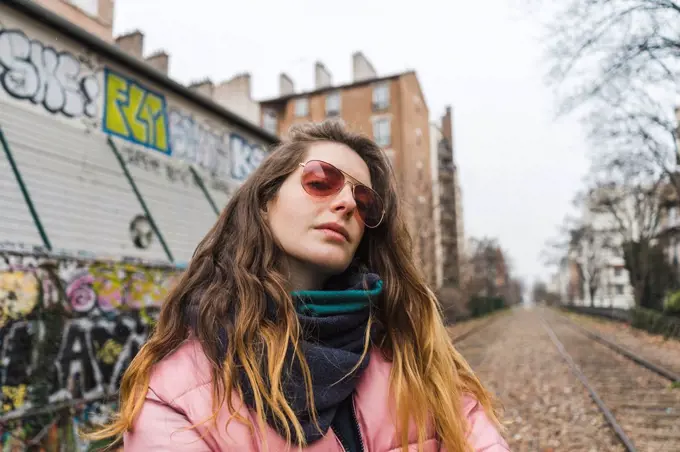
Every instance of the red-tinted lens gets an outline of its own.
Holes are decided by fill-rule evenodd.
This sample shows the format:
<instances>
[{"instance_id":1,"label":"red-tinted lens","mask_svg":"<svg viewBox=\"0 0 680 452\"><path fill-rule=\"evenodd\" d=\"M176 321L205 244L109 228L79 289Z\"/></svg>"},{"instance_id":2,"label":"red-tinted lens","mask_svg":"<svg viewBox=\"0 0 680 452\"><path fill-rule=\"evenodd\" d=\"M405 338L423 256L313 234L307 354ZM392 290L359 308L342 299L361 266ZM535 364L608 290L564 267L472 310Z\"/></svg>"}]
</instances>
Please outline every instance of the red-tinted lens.
<instances>
[{"instance_id":1,"label":"red-tinted lens","mask_svg":"<svg viewBox=\"0 0 680 452\"><path fill-rule=\"evenodd\" d=\"M364 185L356 185L354 188L354 196L358 212L367 227L374 227L378 225L382 219L383 213L383 206L380 198L375 191Z\"/></svg>"},{"instance_id":2,"label":"red-tinted lens","mask_svg":"<svg viewBox=\"0 0 680 452\"><path fill-rule=\"evenodd\" d=\"M303 187L310 195L317 196L328 196L341 190L344 185L344 175L338 169L327 163L319 161L309 161L304 166L301 180Z\"/></svg>"},{"instance_id":3,"label":"red-tinted lens","mask_svg":"<svg viewBox=\"0 0 680 452\"><path fill-rule=\"evenodd\" d=\"M345 176L340 170L325 162L321 161L309 161L304 166L301 178L301 182L305 191L311 195L323 197L332 195L340 191L345 186ZM381 199L375 191L364 185L358 184L353 187L353 194L357 207L357 211L364 224L369 227L375 227L381 222L383 214L383 205Z\"/></svg>"}]
</instances>

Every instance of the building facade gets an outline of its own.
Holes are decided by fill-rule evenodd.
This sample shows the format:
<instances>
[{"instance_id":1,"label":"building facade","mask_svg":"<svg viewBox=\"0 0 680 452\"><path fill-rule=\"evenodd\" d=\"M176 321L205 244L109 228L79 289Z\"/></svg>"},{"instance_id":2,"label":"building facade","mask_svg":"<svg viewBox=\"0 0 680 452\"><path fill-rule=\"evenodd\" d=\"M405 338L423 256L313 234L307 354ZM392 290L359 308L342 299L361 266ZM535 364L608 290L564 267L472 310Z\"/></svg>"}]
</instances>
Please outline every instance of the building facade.
<instances>
[{"instance_id":1,"label":"building facade","mask_svg":"<svg viewBox=\"0 0 680 452\"><path fill-rule=\"evenodd\" d=\"M232 194L255 169L278 138L196 89L190 89L168 78L162 58L143 59L143 41L136 32L116 40L98 32L92 23L76 25L68 21L79 11L64 2L44 2L10 1L0 3L0 268L0 421L6 434L0 436L1 450L21 450L47 426L50 431L39 441L45 450L86 450L74 431L86 421L106 418L112 407L122 373L143 343L163 301L202 238L209 231ZM50 407L55 410L54 423L36 414ZM113 2L99 1L98 10ZM76 2L86 10L86 2Z\"/></svg>"},{"instance_id":2,"label":"building facade","mask_svg":"<svg viewBox=\"0 0 680 452\"><path fill-rule=\"evenodd\" d=\"M353 130L370 136L383 148L393 165L401 193L408 226L412 236L415 253L429 282L434 285L435 279L434 235L431 164L430 160L429 113L416 73L412 71L388 76L378 76L371 63L360 51L352 55L353 77L351 83L333 86L331 74L323 64L317 62L315 66L315 89L308 92L296 92L293 80L285 74L280 75L279 97L260 102L262 126L267 130L283 137L293 124L307 122L319 122L327 118L340 118Z\"/></svg>"},{"instance_id":3,"label":"building facade","mask_svg":"<svg viewBox=\"0 0 680 452\"><path fill-rule=\"evenodd\" d=\"M585 203L583 210L583 224L589 225L590 230L575 248L570 251L569 258L575 264L581 289L574 300L575 305L629 309L635 306L634 292L626 269L622 250L623 242L623 237L617 220L610 212L595 208Z\"/></svg>"},{"instance_id":4,"label":"building facade","mask_svg":"<svg viewBox=\"0 0 680 452\"><path fill-rule=\"evenodd\" d=\"M460 268L464 253L465 238L463 225L462 202L462 191L460 185L458 170L454 157L452 111L448 106L445 114L438 123L430 123L430 146L431 154L430 159L433 178L432 191L434 210L434 228L436 276L437 288L458 286L460 282Z\"/></svg>"},{"instance_id":5,"label":"building facade","mask_svg":"<svg viewBox=\"0 0 680 452\"><path fill-rule=\"evenodd\" d=\"M71 23L79 27L102 40L113 43L113 31L115 0L33 0L34 2L55 14L67 20Z\"/></svg>"}]
</instances>

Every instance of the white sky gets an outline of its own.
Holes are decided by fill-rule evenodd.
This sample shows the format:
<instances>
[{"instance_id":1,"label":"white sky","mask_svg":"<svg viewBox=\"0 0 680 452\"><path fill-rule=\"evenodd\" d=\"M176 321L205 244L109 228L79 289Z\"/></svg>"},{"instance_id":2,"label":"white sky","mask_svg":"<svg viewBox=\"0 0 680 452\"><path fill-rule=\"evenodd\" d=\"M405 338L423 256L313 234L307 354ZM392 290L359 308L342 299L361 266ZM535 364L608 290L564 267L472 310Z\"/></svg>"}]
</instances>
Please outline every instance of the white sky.
<instances>
[{"instance_id":1,"label":"white sky","mask_svg":"<svg viewBox=\"0 0 680 452\"><path fill-rule=\"evenodd\" d=\"M429 105L431 121L437 121L448 103L454 110L455 157L460 169L466 236L495 236L508 252L516 274L530 283L537 277L547 278L548 271L538 258L546 240L554 235L587 169L585 140L574 120L553 121L553 97L541 80L545 73L537 19L516 7L523 0L454 1L428 0L401 3L383 0L346 0L340 3L303 0L284 1L172 0L116 0L114 34L137 29L144 31L146 54L161 48L171 53L170 76L185 84L209 76L215 83L239 73L251 72L255 99L271 98L278 94L278 74L284 70L294 79L297 91L313 88L314 61L321 60L333 74L333 84L351 81L351 53L361 49L371 61L380 76L415 68Z\"/></svg>"}]
</instances>

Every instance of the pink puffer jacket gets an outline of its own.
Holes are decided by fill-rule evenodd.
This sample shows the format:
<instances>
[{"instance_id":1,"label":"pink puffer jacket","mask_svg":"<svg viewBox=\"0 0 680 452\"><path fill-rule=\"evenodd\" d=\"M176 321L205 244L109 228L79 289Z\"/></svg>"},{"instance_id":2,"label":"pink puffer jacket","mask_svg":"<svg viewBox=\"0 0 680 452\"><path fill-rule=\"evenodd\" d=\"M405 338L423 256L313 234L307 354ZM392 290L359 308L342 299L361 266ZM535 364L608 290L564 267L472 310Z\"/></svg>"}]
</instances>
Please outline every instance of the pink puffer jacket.
<instances>
[{"instance_id":1,"label":"pink puffer jacket","mask_svg":"<svg viewBox=\"0 0 680 452\"><path fill-rule=\"evenodd\" d=\"M149 391L142 409L134 424L133 431L124 435L124 450L130 452L175 451L202 452L217 451L259 452L265 450L261 440L250 432L247 426L233 419L225 432L224 426L231 415L226 405L220 410L217 419L217 427L210 421L191 429L212 416L211 380L209 363L195 340L188 340L177 350L157 365L152 372ZM394 416L388 405L388 384L391 365L378 350L372 350L369 365L361 377L354 396L354 404L365 452L399 452L401 443L392 420ZM509 452L507 444L487 417L481 406L473 398L466 398L462 401L471 429L468 439L476 452ZM303 450L309 452L343 452L343 447L330 429L326 436ZM286 451L285 440L274 430L267 425L265 434L267 438L270 452ZM425 452L442 451L434 433L434 427L430 426L424 448ZM235 401L234 406L241 415L255 423L255 416L239 401ZM415 452L417 441L416 428L411 426L409 437Z\"/></svg>"}]
</instances>

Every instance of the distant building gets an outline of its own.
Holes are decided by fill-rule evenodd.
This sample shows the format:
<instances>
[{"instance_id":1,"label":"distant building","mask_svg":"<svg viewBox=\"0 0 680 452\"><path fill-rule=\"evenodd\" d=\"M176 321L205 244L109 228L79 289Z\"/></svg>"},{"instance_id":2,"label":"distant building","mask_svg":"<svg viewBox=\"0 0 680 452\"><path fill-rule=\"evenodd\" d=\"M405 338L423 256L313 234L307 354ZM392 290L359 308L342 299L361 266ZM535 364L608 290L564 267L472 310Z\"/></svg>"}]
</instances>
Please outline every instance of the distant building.
<instances>
[{"instance_id":1,"label":"distant building","mask_svg":"<svg viewBox=\"0 0 680 452\"><path fill-rule=\"evenodd\" d=\"M432 191L434 210L436 281L437 288L458 286L460 279L460 264L464 251L465 238L463 225L462 198L458 169L454 159L452 116L451 107L446 107L446 113L441 119L440 124L430 123L431 170L433 175Z\"/></svg>"},{"instance_id":2,"label":"distant building","mask_svg":"<svg viewBox=\"0 0 680 452\"><path fill-rule=\"evenodd\" d=\"M582 241L577 251L572 249L568 257L574 265L581 286L581 290L574 294L573 304L598 307L610 307L626 309L632 308L635 304L634 294L626 268L622 250L623 238L616 219L609 212L596 210L585 204L583 211L583 223L591 226L593 238ZM595 293L591 296L589 288L593 288ZM588 273L595 273L594 277ZM588 269L597 269L589 272Z\"/></svg>"},{"instance_id":3,"label":"distant building","mask_svg":"<svg viewBox=\"0 0 680 452\"><path fill-rule=\"evenodd\" d=\"M561 303L566 304L574 304L576 300L584 300L584 290L583 283L578 266L574 260L564 257L557 265L557 270L551 275L548 286L548 290L558 296Z\"/></svg>"},{"instance_id":4,"label":"distant building","mask_svg":"<svg viewBox=\"0 0 680 452\"><path fill-rule=\"evenodd\" d=\"M266 130L281 136L286 134L291 125L308 121L319 122L327 118L337 117L343 119L351 129L371 136L384 150L394 167L399 188L402 193L407 220L414 242L415 251L422 264L423 271L431 284L435 284L435 263L432 188L429 113L416 73L411 71L380 77L362 52L357 52L352 55L353 77L351 82L333 86L331 73L320 61L315 64L315 86L312 91L296 92L294 82L287 74L281 74L279 80L279 96L261 102L261 124Z\"/></svg>"}]
</instances>

